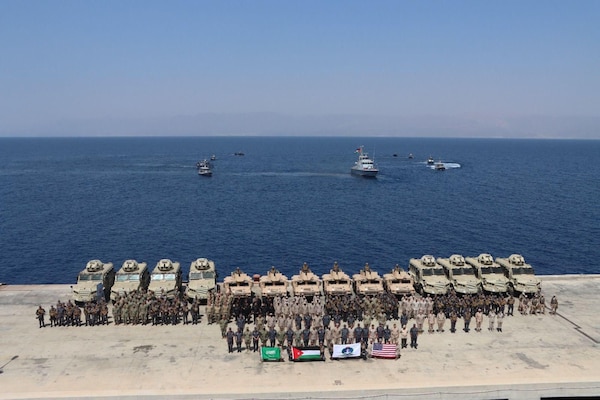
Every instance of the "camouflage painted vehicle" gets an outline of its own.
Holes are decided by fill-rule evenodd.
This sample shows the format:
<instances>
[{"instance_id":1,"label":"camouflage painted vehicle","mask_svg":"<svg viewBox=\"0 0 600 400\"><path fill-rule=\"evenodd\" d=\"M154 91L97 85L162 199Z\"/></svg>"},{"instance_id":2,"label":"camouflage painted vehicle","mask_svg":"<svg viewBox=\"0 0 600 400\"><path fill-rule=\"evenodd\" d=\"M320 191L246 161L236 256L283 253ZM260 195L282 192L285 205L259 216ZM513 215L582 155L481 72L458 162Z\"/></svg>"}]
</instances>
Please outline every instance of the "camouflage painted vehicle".
<instances>
[{"instance_id":1,"label":"camouflage painted vehicle","mask_svg":"<svg viewBox=\"0 0 600 400\"><path fill-rule=\"evenodd\" d=\"M85 267L78 275L77 283L73 288L73 298L76 303L84 303L98 300L103 297L106 299L108 298L115 279L115 271L112 263L104 263L99 260L90 260Z\"/></svg>"},{"instance_id":2,"label":"camouflage painted vehicle","mask_svg":"<svg viewBox=\"0 0 600 400\"><path fill-rule=\"evenodd\" d=\"M391 272L383 275L384 282L386 290L390 293L398 297L405 295L411 295L415 293L414 282L413 278L404 270L397 264L396 265L391 271Z\"/></svg>"},{"instance_id":3,"label":"camouflage painted vehicle","mask_svg":"<svg viewBox=\"0 0 600 400\"><path fill-rule=\"evenodd\" d=\"M471 257L466 257L465 260L468 264L472 266L475 271L475 275L481 282L483 290L489 293L505 293L508 289L508 280L504 275L504 271L500 265L496 263L491 255L486 253L482 253L477 258Z\"/></svg>"},{"instance_id":4,"label":"camouflage painted vehicle","mask_svg":"<svg viewBox=\"0 0 600 400\"><path fill-rule=\"evenodd\" d=\"M333 266L329 273L322 276L324 290L325 294L334 295L342 294L346 294L350 295L353 293L352 284L352 280L349 275L345 273L340 269L337 260Z\"/></svg>"},{"instance_id":5,"label":"camouflage painted vehicle","mask_svg":"<svg viewBox=\"0 0 600 400\"><path fill-rule=\"evenodd\" d=\"M252 297L252 288L254 283L251 277L245 273L241 271L239 267L234 271L232 272L230 276L224 278L224 287L225 293L230 295L236 298L245 297Z\"/></svg>"},{"instance_id":6,"label":"camouflage painted vehicle","mask_svg":"<svg viewBox=\"0 0 600 400\"><path fill-rule=\"evenodd\" d=\"M454 254L447 258L438 258L437 263L441 265L444 269L447 277L450 282L452 287L457 293L464 294L475 294L483 292L480 280L475 275L475 271L470 265L465 263L465 259L462 255Z\"/></svg>"},{"instance_id":7,"label":"camouflage painted vehicle","mask_svg":"<svg viewBox=\"0 0 600 400\"><path fill-rule=\"evenodd\" d=\"M512 293L517 292L529 295L539 293L541 290L541 281L535 275L534 270L531 265L525 263L524 258L519 254L513 254L506 258L496 258L496 262L504 269L504 273L508 281L508 292Z\"/></svg>"},{"instance_id":8,"label":"camouflage painted vehicle","mask_svg":"<svg viewBox=\"0 0 600 400\"><path fill-rule=\"evenodd\" d=\"M309 296L313 296L322 294L322 282L317 275L312 272L306 263L304 263L298 275L294 275L292 278L292 287L294 295Z\"/></svg>"},{"instance_id":9,"label":"camouflage painted vehicle","mask_svg":"<svg viewBox=\"0 0 600 400\"><path fill-rule=\"evenodd\" d=\"M217 283L217 275L214 261L203 258L198 258L191 263L187 287L185 293L187 298L192 301L196 298L200 300L207 300L209 292L216 291Z\"/></svg>"},{"instance_id":10,"label":"camouflage painted vehicle","mask_svg":"<svg viewBox=\"0 0 600 400\"><path fill-rule=\"evenodd\" d=\"M147 263L143 262L139 263L135 260L126 260L119 271L117 271L114 285L112 287L110 295L111 300L115 301L118 296L122 296L135 290L147 290L150 280L150 273L147 267Z\"/></svg>"},{"instance_id":11,"label":"camouflage painted vehicle","mask_svg":"<svg viewBox=\"0 0 600 400\"><path fill-rule=\"evenodd\" d=\"M179 262L175 262L168 259L161 259L157 264L152 272L148 290L153 292L157 296L165 295L167 298L172 299L181 296L182 280L182 273Z\"/></svg>"},{"instance_id":12,"label":"camouflage painted vehicle","mask_svg":"<svg viewBox=\"0 0 600 400\"><path fill-rule=\"evenodd\" d=\"M355 293L359 295L376 295L384 292L383 279L379 275L379 274L371 269L368 263L366 263L363 269L361 269L359 273L354 275L353 277L355 289Z\"/></svg>"},{"instance_id":13,"label":"camouflage painted vehicle","mask_svg":"<svg viewBox=\"0 0 600 400\"><path fill-rule=\"evenodd\" d=\"M288 296L288 278L280 272L273 266L267 273L267 274L260 277L259 284L261 291L261 296L273 297L274 296Z\"/></svg>"},{"instance_id":14,"label":"camouflage painted vehicle","mask_svg":"<svg viewBox=\"0 0 600 400\"><path fill-rule=\"evenodd\" d=\"M414 282L415 290L422 295L426 294L430 294L434 295L439 294L446 294L450 286L450 283L445 274L444 270L440 265L436 263L435 258L431 255L425 255L418 259L413 258L409 260L409 275L413 278Z\"/></svg>"}]
</instances>

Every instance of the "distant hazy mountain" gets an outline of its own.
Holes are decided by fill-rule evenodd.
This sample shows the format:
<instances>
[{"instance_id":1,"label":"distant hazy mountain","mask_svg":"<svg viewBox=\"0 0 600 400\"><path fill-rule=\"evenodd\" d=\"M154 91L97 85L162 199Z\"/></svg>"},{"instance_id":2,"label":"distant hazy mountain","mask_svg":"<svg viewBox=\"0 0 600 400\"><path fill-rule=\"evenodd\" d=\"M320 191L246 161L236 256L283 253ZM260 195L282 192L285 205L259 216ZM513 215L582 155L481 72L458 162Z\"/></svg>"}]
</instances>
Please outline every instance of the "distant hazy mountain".
<instances>
[{"instance_id":1,"label":"distant hazy mountain","mask_svg":"<svg viewBox=\"0 0 600 400\"><path fill-rule=\"evenodd\" d=\"M527 116L500 118L482 117L426 116L401 117L397 116L351 115L319 115L296 116L274 113L236 113L226 114L204 113L195 115L148 118L114 118L66 120L42 126L14 129L0 128L0 135L5 136L263 136L388 136L411 137L465 137L516 138L567 138L600 139L600 117L575 116L571 117Z\"/></svg>"}]
</instances>

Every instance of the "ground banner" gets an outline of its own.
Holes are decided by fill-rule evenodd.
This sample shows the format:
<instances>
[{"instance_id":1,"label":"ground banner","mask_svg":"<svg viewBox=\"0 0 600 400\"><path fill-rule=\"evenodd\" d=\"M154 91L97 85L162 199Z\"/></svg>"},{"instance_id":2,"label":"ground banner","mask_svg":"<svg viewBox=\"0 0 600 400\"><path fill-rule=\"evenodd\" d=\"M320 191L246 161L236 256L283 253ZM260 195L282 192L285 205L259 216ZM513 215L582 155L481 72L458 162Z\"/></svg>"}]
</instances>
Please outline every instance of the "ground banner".
<instances>
[{"instance_id":1,"label":"ground banner","mask_svg":"<svg viewBox=\"0 0 600 400\"><path fill-rule=\"evenodd\" d=\"M323 359L319 346L310 346L308 347L292 347L290 356L292 361L322 361Z\"/></svg>"},{"instance_id":2,"label":"ground banner","mask_svg":"<svg viewBox=\"0 0 600 400\"><path fill-rule=\"evenodd\" d=\"M397 344L390 344L374 343L372 349L372 357L384 358L395 359L397 351Z\"/></svg>"},{"instance_id":3,"label":"ground banner","mask_svg":"<svg viewBox=\"0 0 600 400\"><path fill-rule=\"evenodd\" d=\"M355 358L361 356L361 343L354 343L352 344L340 344L342 345L334 344L333 349L332 358Z\"/></svg>"},{"instance_id":4,"label":"ground banner","mask_svg":"<svg viewBox=\"0 0 600 400\"><path fill-rule=\"evenodd\" d=\"M261 360L264 361L281 361L281 349L278 347L267 347L263 346L262 348L261 346Z\"/></svg>"}]
</instances>

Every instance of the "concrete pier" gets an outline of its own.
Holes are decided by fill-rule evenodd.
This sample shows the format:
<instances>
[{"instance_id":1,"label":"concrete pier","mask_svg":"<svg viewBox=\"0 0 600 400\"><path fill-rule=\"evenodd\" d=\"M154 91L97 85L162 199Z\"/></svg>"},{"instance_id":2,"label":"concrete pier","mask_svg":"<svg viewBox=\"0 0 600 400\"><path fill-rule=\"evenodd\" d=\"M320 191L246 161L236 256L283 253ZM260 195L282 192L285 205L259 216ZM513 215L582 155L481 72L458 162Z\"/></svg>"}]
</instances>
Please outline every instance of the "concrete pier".
<instances>
[{"instance_id":1,"label":"concrete pier","mask_svg":"<svg viewBox=\"0 0 600 400\"><path fill-rule=\"evenodd\" d=\"M51 304L72 298L69 285L0 285L0 399L33 398L220 398L303 399L307 398L466 399L528 399L600 396L600 290L600 275L541 276L547 306L553 294L559 299L558 315L533 315L505 317L503 333L487 331L487 317L482 332L424 333L418 338L419 350L404 349L399 360L371 359L297 363L262 363L257 353L248 352L228 354L225 340L221 339L218 325L207 325L204 319L199 325L153 326L109 326L39 328L34 312L40 303L48 312Z\"/></svg>"}]
</instances>

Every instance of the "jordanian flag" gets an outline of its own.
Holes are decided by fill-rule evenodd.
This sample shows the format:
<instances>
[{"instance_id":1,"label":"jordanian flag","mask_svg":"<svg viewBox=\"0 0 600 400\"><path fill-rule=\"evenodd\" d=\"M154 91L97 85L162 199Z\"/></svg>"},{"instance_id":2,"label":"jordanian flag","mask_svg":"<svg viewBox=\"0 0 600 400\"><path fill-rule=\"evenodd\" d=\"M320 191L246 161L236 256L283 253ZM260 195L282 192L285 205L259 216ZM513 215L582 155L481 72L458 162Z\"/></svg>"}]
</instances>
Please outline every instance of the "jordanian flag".
<instances>
[{"instance_id":1,"label":"jordanian flag","mask_svg":"<svg viewBox=\"0 0 600 400\"><path fill-rule=\"evenodd\" d=\"M313 347L301 347L303 348L292 347L292 361L321 361L322 359L320 349L321 348L312 346Z\"/></svg>"}]
</instances>

